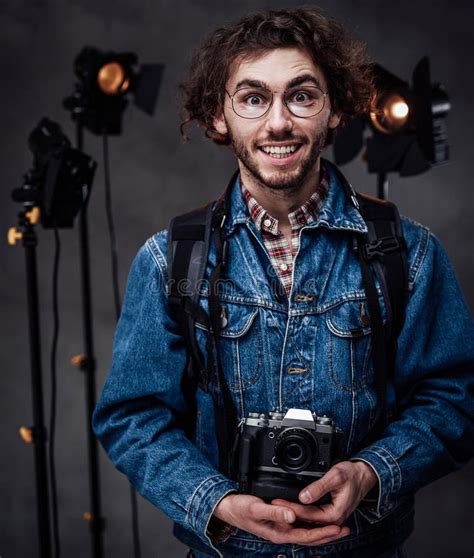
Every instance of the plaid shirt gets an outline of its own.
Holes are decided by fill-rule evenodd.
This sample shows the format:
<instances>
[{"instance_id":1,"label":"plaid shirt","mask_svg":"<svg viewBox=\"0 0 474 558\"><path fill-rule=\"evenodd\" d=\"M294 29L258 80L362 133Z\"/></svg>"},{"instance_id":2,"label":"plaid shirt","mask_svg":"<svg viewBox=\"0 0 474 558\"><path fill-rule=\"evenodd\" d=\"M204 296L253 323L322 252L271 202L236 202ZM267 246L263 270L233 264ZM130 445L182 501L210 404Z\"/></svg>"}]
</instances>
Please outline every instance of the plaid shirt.
<instances>
[{"instance_id":1,"label":"plaid shirt","mask_svg":"<svg viewBox=\"0 0 474 558\"><path fill-rule=\"evenodd\" d=\"M302 227L316 218L328 190L328 180L325 172L321 166L321 179L318 188L304 204L292 212L288 214L291 230L292 241L290 247L284 235L279 229L279 222L266 211L252 196L242 183L241 187L243 196L249 210L250 215L257 228L261 232L263 240L273 266L283 285L288 297L291 293L293 262L299 247L299 233Z\"/></svg>"}]
</instances>

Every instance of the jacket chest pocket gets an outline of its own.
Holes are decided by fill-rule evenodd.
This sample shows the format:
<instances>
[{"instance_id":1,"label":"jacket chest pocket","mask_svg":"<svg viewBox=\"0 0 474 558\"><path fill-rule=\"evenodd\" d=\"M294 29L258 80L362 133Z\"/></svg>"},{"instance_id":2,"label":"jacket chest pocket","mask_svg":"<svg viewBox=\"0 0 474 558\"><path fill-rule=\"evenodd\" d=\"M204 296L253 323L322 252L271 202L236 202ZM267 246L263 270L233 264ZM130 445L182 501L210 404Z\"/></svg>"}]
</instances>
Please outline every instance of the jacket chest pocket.
<instances>
[{"instance_id":1,"label":"jacket chest pocket","mask_svg":"<svg viewBox=\"0 0 474 558\"><path fill-rule=\"evenodd\" d=\"M328 371L333 382L338 388L349 391L365 388L372 382L373 369L372 360L372 340L370 324L367 309L367 304L365 300L359 300L345 302L328 311L325 316Z\"/></svg>"},{"instance_id":2,"label":"jacket chest pocket","mask_svg":"<svg viewBox=\"0 0 474 558\"><path fill-rule=\"evenodd\" d=\"M247 307L224 302L221 306L220 325L220 338L219 349L222 367L230 389L235 392L245 391L257 382L263 371L263 343L259 312L258 308L249 309ZM196 323L198 340L202 340L200 345L205 347L205 339L208 333L202 324Z\"/></svg>"}]
</instances>

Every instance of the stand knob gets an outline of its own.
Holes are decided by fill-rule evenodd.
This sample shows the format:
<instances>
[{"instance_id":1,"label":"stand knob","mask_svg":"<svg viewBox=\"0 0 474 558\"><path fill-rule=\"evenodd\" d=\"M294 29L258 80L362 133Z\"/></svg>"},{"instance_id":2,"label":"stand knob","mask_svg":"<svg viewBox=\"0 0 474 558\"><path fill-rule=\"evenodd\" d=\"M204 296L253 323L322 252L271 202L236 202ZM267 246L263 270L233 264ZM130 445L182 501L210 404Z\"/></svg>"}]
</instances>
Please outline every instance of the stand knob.
<instances>
[{"instance_id":1,"label":"stand knob","mask_svg":"<svg viewBox=\"0 0 474 558\"><path fill-rule=\"evenodd\" d=\"M78 354L80 355L76 355L72 356L70 361L73 366L81 366L81 365L86 359L87 358L85 354Z\"/></svg>"},{"instance_id":2,"label":"stand knob","mask_svg":"<svg viewBox=\"0 0 474 558\"><path fill-rule=\"evenodd\" d=\"M40 208L36 206L33 206L31 210L25 213L26 218L29 220L32 225L36 225L39 221L40 217Z\"/></svg>"},{"instance_id":3,"label":"stand knob","mask_svg":"<svg viewBox=\"0 0 474 558\"><path fill-rule=\"evenodd\" d=\"M17 241L22 239L24 233L20 231L14 227L11 227L8 231L8 244L12 246L16 244Z\"/></svg>"},{"instance_id":4,"label":"stand knob","mask_svg":"<svg viewBox=\"0 0 474 558\"><path fill-rule=\"evenodd\" d=\"M83 520L90 523L91 522L94 520L94 517L92 512L88 511L83 513Z\"/></svg>"},{"instance_id":5,"label":"stand knob","mask_svg":"<svg viewBox=\"0 0 474 558\"><path fill-rule=\"evenodd\" d=\"M19 430L19 433L21 437L25 443L29 444L33 443L34 440L33 429L29 427L22 426Z\"/></svg>"}]
</instances>

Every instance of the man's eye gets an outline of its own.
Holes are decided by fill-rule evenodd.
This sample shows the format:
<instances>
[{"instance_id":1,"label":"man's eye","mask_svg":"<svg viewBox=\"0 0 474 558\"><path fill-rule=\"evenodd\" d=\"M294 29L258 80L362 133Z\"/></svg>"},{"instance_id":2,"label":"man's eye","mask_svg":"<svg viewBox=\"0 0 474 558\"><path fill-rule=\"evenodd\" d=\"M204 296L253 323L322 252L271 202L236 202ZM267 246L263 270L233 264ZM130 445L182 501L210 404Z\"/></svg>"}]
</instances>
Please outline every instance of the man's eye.
<instances>
[{"instance_id":1,"label":"man's eye","mask_svg":"<svg viewBox=\"0 0 474 558\"><path fill-rule=\"evenodd\" d=\"M295 93L290 97L290 101L303 104L304 103L311 102L314 98L309 92L305 91L300 91Z\"/></svg>"},{"instance_id":2,"label":"man's eye","mask_svg":"<svg viewBox=\"0 0 474 558\"><path fill-rule=\"evenodd\" d=\"M263 103L264 101L265 100L261 97L257 95L252 95L248 97L245 100L246 103L252 105L257 106Z\"/></svg>"}]
</instances>

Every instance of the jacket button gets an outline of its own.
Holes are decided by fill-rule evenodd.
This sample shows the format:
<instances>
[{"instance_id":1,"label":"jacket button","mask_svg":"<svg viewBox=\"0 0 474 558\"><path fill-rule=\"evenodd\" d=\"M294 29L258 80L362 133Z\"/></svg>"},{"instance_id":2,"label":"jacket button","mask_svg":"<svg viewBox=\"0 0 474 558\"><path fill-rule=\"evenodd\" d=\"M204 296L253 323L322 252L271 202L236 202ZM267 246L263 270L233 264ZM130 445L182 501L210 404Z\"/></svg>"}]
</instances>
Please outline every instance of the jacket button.
<instances>
[{"instance_id":1,"label":"jacket button","mask_svg":"<svg viewBox=\"0 0 474 558\"><path fill-rule=\"evenodd\" d=\"M220 324L221 328L225 328L227 326L228 322L227 315L226 317L226 312L224 307L221 307L220 318Z\"/></svg>"},{"instance_id":2,"label":"jacket button","mask_svg":"<svg viewBox=\"0 0 474 558\"><path fill-rule=\"evenodd\" d=\"M363 326L366 327L370 325L370 319L368 315L367 314L366 307L364 302L360 302L360 321Z\"/></svg>"}]
</instances>

